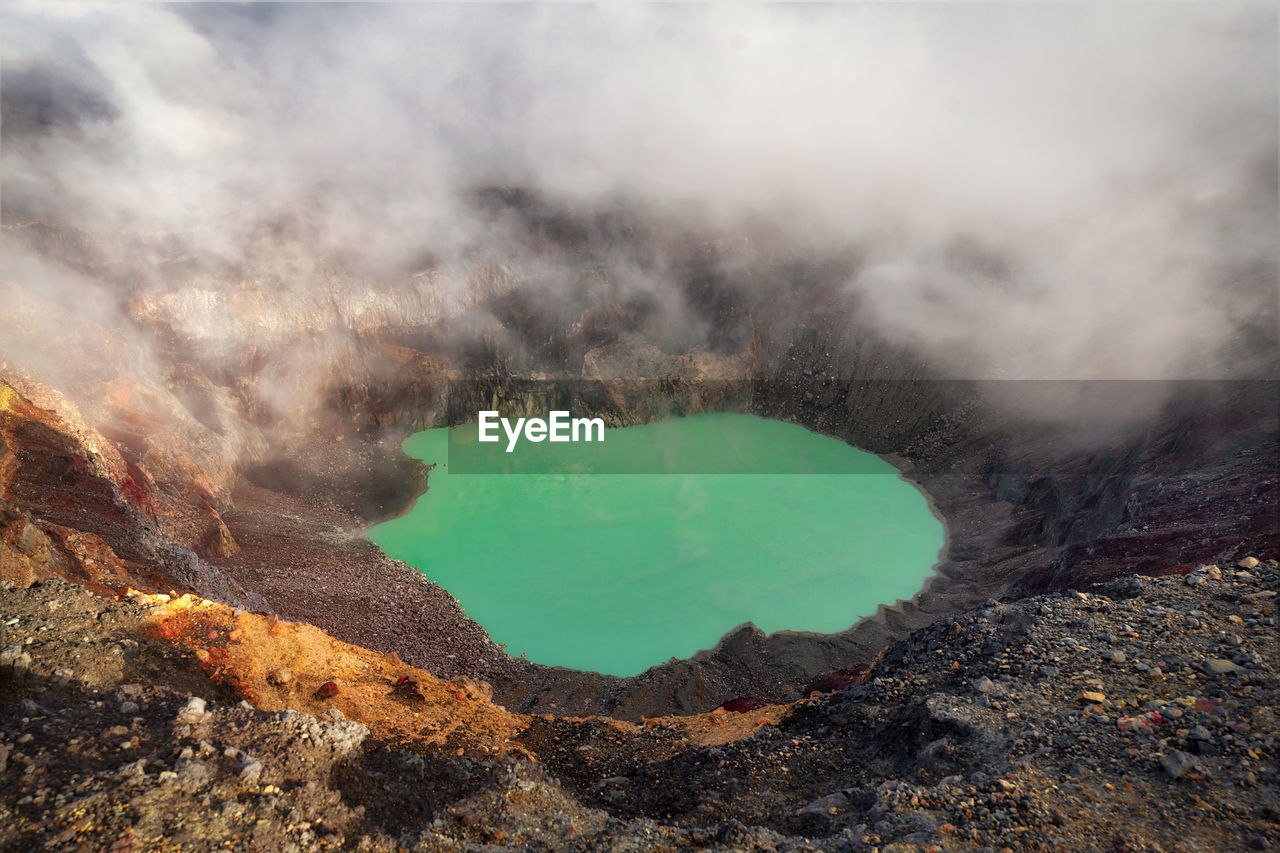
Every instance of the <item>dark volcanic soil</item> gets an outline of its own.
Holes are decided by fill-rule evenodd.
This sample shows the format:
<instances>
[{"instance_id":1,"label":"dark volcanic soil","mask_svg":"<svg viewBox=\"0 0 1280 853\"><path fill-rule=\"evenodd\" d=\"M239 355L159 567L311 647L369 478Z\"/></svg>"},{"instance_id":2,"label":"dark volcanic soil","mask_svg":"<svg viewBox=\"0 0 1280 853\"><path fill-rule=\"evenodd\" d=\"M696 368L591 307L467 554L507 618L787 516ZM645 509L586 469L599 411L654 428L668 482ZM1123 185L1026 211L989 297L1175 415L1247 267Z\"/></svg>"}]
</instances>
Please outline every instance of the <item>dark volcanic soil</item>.
<instances>
[{"instance_id":1,"label":"dark volcanic soil","mask_svg":"<svg viewBox=\"0 0 1280 853\"><path fill-rule=\"evenodd\" d=\"M334 506L325 507L243 482L235 492L236 509L231 512L240 552L222 563L231 576L262 594L280 616L295 621L307 621L324 628L340 639L387 653L395 652L403 659L445 678L466 674L487 678L511 671L516 666L462 610L457 601L442 588L426 580L420 573L386 556L363 535L364 525L358 517Z\"/></svg>"},{"instance_id":2,"label":"dark volcanic soil","mask_svg":"<svg viewBox=\"0 0 1280 853\"><path fill-rule=\"evenodd\" d=\"M733 733L735 721L772 710L656 720L640 728L594 719L526 718L507 755L383 739L337 710L262 712L243 702L152 621L168 606L100 598L60 579L0 588L0 849L346 849L479 850L500 847L557 850L1100 851L1213 851L1274 849L1280 842L1280 653L1276 630L1280 566L1248 562L1155 579L1129 577L1093 588L1030 598L945 619L894 644L861 684L795 704L775 722Z\"/></svg>"}]
</instances>

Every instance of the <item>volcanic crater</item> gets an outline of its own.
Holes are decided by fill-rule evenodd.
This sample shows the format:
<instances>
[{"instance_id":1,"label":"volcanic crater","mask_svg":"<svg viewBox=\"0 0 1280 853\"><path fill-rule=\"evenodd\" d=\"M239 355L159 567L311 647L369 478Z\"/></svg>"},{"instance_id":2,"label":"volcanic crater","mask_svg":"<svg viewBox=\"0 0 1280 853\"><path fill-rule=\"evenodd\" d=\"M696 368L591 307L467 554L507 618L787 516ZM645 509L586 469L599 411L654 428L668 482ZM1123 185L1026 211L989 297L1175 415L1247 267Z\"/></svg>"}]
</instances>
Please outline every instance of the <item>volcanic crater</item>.
<instances>
[{"instance_id":1,"label":"volcanic crater","mask_svg":"<svg viewBox=\"0 0 1280 853\"><path fill-rule=\"evenodd\" d=\"M866 665L893 639L985 602L1079 587L1136 572L1179 570L1276 534L1276 383L1247 378L1210 381L964 380L941 376L906 349L885 340L838 287L858 264L857 257L810 258L764 240L685 241L664 247L702 334L672 333L643 301L612 302L601 255L650 234L614 222L554 220L516 195L531 238L546 241L584 281L549 298L545 281L522 282L490 265L475 268L465 305L433 322L405 323L383 314L352 334L331 362L320 404L272 430L277 413L254 382L294 331L270 333L271 301L229 298L221 303L235 332L253 345L229 350L195 344L181 293L135 305L135 312L163 341L172 368L162 384L118 379L92 395L87 416L56 392L21 374L6 377L3 427L6 577L76 576L100 589L187 590L324 628L340 639L382 651L446 677L466 676L490 682L499 701L525 713L608 714L623 719L707 711L737 697L788 702L821 674ZM361 532L369 523L401 513L432 476L398 449L403 437L421 428L462 423L493 403L507 416L532 416L563 408L622 426L698 412L737 411L793 422L881 455L926 493L948 534L937 572L912 599L892 602L841 634L765 633L745 624L702 653L625 678L539 666L503 654L445 591L368 543ZM1244 344L1240 363L1247 368L1266 357ZM41 226L30 236L47 241L56 230ZM103 249L84 248L86 265Z\"/></svg>"}]
</instances>

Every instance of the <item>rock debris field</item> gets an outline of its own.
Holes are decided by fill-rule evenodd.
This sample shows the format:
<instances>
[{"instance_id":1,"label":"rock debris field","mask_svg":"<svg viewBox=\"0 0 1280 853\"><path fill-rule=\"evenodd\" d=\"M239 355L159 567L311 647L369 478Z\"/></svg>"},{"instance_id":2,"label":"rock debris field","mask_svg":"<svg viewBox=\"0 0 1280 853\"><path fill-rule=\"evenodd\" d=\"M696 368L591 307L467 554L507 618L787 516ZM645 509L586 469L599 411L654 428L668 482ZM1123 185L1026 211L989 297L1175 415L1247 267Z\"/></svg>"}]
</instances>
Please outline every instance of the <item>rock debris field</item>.
<instances>
[{"instance_id":1,"label":"rock debris field","mask_svg":"<svg viewBox=\"0 0 1280 853\"><path fill-rule=\"evenodd\" d=\"M1096 587L986 606L939 622L888 648L860 683L778 708L653 719L634 725L596 718L525 717L488 704L492 730L483 750L465 736L428 740L411 738L416 696L404 700L403 725L387 725L405 691L388 682L377 720L351 719L322 691L308 697L307 709L258 710L235 679L213 677L207 659L157 629L151 607L128 598L107 599L57 579L0 589L0 850L448 850L1201 851L1280 850L1280 681L1277 676L1277 564L1233 557L1179 576L1121 578Z\"/></svg>"}]
</instances>

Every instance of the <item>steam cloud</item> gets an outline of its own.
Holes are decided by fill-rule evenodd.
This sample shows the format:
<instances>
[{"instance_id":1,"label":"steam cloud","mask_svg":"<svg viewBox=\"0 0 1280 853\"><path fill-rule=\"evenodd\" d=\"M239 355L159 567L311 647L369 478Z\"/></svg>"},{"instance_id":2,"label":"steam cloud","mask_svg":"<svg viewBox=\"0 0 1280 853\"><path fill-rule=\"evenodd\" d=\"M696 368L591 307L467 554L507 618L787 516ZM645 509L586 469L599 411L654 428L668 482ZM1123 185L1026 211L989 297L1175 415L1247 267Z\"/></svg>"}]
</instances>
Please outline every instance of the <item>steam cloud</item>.
<instances>
[{"instance_id":1,"label":"steam cloud","mask_svg":"<svg viewBox=\"0 0 1280 853\"><path fill-rule=\"evenodd\" d=\"M3 213L0 358L61 382L108 364L151 370L166 357L146 345L148 318L164 312L208 352L306 333L271 379L302 396L315 359L342 358L351 329L444 317L475 299L476 282L511 276L570 287L574 277L475 200L479 187L522 187L567 210L637 209L672 234L757 234L817 253L856 253L844 290L881 329L943 371L971 378L1191 378L1271 371L1276 331L1277 148L1276 9L1254 5L953 5L710 6L192 5L28 3L3 10ZM682 301L665 277L662 240L614 258L614 287L653 295L679 317Z\"/></svg>"}]
</instances>

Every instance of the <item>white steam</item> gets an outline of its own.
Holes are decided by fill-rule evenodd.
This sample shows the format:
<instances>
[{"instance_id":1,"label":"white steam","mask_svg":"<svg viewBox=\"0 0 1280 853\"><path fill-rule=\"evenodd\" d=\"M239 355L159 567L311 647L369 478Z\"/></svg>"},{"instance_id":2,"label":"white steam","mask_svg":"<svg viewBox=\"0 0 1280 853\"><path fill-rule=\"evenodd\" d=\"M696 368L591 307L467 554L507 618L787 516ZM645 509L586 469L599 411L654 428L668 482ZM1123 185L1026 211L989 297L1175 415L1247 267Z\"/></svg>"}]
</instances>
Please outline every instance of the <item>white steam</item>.
<instances>
[{"instance_id":1,"label":"white steam","mask_svg":"<svg viewBox=\"0 0 1280 853\"><path fill-rule=\"evenodd\" d=\"M846 290L886 335L910 345L943 372L973 378L1171 378L1233 375L1242 338L1274 345L1276 314L1276 12L1262 5L933 4L796 6L202 5L33 3L0 12L3 36L5 238L0 300L29 307L6 315L0 358L47 367L61 358L34 299L60 306L56 324L69 336L91 327L132 328L165 293L195 335L221 347L268 322L342 328L361 312L418 320L444 316L473 299L477 256L557 278L516 250L504 224L477 215L471 195L478 186L526 187L569 209L593 210L624 199L675 230L712 234L766 233L817 253L853 250L863 259ZM32 220L83 229L120 262L74 273L62 268L57 249L25 239ZM616 279L649 292L661 290L662 250L639 272L620 257ZM238 327L231 290L269 291L270 311Z\"/></svg>"}]
</instances>

